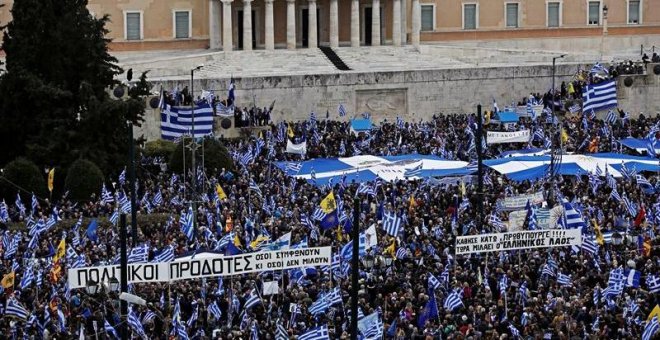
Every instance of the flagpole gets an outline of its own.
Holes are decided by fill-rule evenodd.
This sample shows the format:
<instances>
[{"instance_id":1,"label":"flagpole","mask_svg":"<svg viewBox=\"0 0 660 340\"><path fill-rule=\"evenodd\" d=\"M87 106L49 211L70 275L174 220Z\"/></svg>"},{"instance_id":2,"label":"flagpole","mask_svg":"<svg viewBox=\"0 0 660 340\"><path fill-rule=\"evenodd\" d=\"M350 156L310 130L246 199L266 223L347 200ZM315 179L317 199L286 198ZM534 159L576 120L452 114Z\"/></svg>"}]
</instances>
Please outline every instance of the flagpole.
<instances>
[{"instance_id":1,"label":"flagpole","mask_svg":"<svg viewBox=\"0 0 660 340\"><path fill-rule=\"evenodd\" d=\"M358 293L359 289L358 285L359 271L359 228L360 206L360 200L354 197L354 217L353 215L354 220L351 232L352 236L352 247L351 272L351 284L352 288L351 297L351 340L358 340Z\"/></svg>"}]
</instances>

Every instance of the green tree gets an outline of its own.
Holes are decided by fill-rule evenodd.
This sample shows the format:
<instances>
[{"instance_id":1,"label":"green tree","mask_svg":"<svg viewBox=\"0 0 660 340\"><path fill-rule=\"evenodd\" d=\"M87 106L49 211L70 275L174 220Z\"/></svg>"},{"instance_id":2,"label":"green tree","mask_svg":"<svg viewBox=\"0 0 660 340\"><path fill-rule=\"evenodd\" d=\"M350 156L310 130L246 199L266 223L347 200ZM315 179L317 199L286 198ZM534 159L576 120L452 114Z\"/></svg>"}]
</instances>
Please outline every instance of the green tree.
<instances>
[{"instance_id":1,"label":"green tree","mask_svg":"<svg viewBox=\"0 0 660 340\"><path fill-rule=\"evenodd\" d=\"M6 165L0 175L0 196L8 202L14 202L17 193L20 192L23 203L29 208L32 193L42 198L48 197L48 192L45 174L32 162L24 158L17 158Z\"/></svg>"},{"instance_id":2,"label":"green tree","mask_svg":"<svg viewBox=\"0 0 660 340\"><path fill-rule=\"evenodd\" d=\"M3 49L6 54L6 72L0 79L0 139L0 145L12 145L0 151L0 165L23 154L40 166L68 166L76 160L82 158L89 159L108 172L126 164L129 141L129 128L126 121L140 124L146 103L139 97L147 91L145 75L125 101L113 101L106 90L118 84L115 78L123 72L108 51L105 26L110 17L94 18L87 9L87 0L22 0L13 2L12 13L13 20L7 25L3 39Z\"/></svg>"},{"instance_id":3,"label":"green tree","mask_svg":"<svg viewBox=\"0 0 660 340\"><path fill-rule=\"evenodd\" d=\"M215 170L220 171L224 168L227 170L233 170L233 161L226 148L218 141L211 138L203 138L203 146L200 144L196 154L196 161L198 166L202 166L202 159L204 164L205 169L209 175ZM183 172L183 152L182 150L183 144L180 142L170 156L169 169L174 172L179 173ZM186 169L191 169L191 158L192 154L189 148L186 148L185 161ZM190 138L184 140L187 145L191 142ZM202 153L204 157L202 158Z\"/></svg>"},{"instance_id":4,"label":"green tree","mask_svg":"<svg viewBox=\"0 0 660 340\"><path fill-rule=\"evenodd\" d=\"M100 193L103 182L103 174L96 164L87 160L79 159L72 164L68 170L65 182L65 190L69 191L69 198L75 201L89 201L91 197L94 193L97 197Z\"/></svg>"}]
</instances>

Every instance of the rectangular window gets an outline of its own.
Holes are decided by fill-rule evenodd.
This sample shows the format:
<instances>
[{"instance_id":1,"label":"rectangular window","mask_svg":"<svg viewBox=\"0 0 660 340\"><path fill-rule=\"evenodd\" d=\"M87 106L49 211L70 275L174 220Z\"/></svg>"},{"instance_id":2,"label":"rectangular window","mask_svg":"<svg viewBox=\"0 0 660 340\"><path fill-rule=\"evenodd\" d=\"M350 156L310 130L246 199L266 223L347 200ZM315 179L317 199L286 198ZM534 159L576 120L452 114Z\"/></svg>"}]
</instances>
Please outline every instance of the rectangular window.
<instances>
[{"instance_id":1,"label":"rectangular window","mask_svg":"<svg viewBox=\"0 0 660 340\"><path fill-rule=\"evenodd\" d=\"M128 12L125 14L126 24L125 28L126 30L126 40L142 40L141 23L141 12Z\"/></svg>"},{"instance_id":2,"label":"rectangular window","mask_svg":"<svg viewBox=\"0 0 660 340\"><path fill-rule=\"evenodd\" d=\"M600 23L600 2L598 1L590 1L588 4L588 24L591 25L599 25Z\"/></svg>"},{"instance_id":3,"label":"rectangular window","mask_svg":"<svg viewBox=\"0 0 660 340\"><path fill-rule=\"evenodd\" d=\"M548 4L548 27L560 27L559 20L560 22L559 17L560 3L556 2L551 2L549 3Z\"/></svg>"},{"instance_id":4,"label":"rectangular window","mask_svg":"<svg viewBox=\"0 0 660 340\"><path fill-rule=\"evenodd\" d=\"M467 30L468 29L476 29L477 27L477 5L475 4L464 4L463 11L464 9L464 21L463 28Z\"/></svg>"},{"instance_id":5,"label":"rectangular window","mask_svg":"<svg viewBox=\"0 0 660 340\"><path fill-rule=\"evenodd\" d=\"M434 24L434 6L432 5L421 5L421 30L424 31L432 31L435 29Z\"/></svg>"},{"instance_id":6,"label":"rectangular window","mask_svg":"<svg viewBox=\"0 0 660 340\"><path fill-rule=\"evenodd\" d=\"M640 1L638 0L629 0L628 5L628 24L639 24L640 22Z\"/></svg>"},{"instance_id":7,"label":"rectangular window","mask_svg":"<svg viewBox=\"0 0 660 340\"><path fill-rule=\"evenodd\" d=\"M510 4L506 4L506 26L509 27L513 28L518 27L518 4L516 3L508 3Z\"/></svg>"},{"instance_id":8,"label":"rectangular window","mask_svg":"<svg viewBox=\"0 0 660 340\"><path fill-rule=\"evenodd\" d=\"M175 38L179 39L186 38L190 38L190 33L189 29L190 23L190 11L175 11L174 14L175 34Z\"/></svg>"}]
</instances>

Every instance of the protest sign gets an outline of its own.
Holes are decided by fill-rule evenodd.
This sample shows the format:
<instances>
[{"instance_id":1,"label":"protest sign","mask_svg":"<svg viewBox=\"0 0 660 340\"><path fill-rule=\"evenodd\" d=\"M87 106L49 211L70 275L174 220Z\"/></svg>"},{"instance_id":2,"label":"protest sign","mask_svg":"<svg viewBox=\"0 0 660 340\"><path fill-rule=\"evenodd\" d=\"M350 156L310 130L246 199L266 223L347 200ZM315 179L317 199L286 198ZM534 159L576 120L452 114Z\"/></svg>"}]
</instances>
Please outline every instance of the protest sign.
<instances>
[{"instance_id":1,"label":"protest sign","mask_svg":"<svg viewBox=\"0 0 660 340\"><path fill-rule=\"evenodd\" d=\"M129 264L127 274L129 283L166 282L188 279L197 279L208 277L228 276L256 272L316 266L331 265L331 247L318 247L314 248L293 249L242 254L233 256L224 256L220 254L214 254L187 259L175 260L170 262L152 263L137 263ZM75 268L68 269L68 278L69 288L73 289L86 287L89 280L98 283L106 281L113 277L119 279L121 272L119 265Z\"/></svg>"},{"instance_id":2,"label":"protest sign","mask_svg":"<svg viewBox=\"0 0 660 340\"><path fill-rule=\"evenodd\" d=\"M581 229L551 229L547 230L521 231L502 233L496 233L479 235L459 236L456 241L455 248L456 255L510 250L553 247L568 246L579 246L582 244Z\"/></svg>"},{"instance_id":3,"label":"protest sign","mask_svg":"<svg viewBox=\"0 0 660 340\"><path fill-rule=\"evenodd\" d=\"M504 211L516 210L525 208L528 201L533 205L539 205L544 201L543 192L536 192L538 193L519 195L517 196L507 197L497 202L498 209Z\"/></svg>"},{"instance_id":4,"label":"protest sign","mask_svg":"<svg viewBox=\"0 0 660 340\"><path fill-rule=\"evenodd\" d=\"M535 211L536 217L537 227L540 229L552 229L556 227L557 218L553 220L549 209L540 208ZM527 214L527 210L517 210L509 213L509 226L508 231L517 231L522 230Z\"/></svg>"},{"instance_id":5,"label":"protest sign","mask_svg":"<svg viewBox=\"0 0 660 340\"><path fill-rule=\"evenodd\" d=\"M508 132L494 131L487 131L486 140L487 144L513 143L520 142L529 142L530 138L530 129L515 131Z\"/></svg>"}]
</instances>

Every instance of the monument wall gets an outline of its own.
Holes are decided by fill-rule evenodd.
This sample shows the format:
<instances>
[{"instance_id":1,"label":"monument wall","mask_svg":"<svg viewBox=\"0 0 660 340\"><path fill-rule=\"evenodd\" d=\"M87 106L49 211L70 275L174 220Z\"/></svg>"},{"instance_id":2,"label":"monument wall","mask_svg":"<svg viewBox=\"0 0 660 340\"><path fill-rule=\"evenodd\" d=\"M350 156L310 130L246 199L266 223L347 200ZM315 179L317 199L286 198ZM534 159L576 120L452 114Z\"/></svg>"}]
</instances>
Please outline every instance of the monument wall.
<instances>
[{"instance_id":1,"label":"monument wall","mask_svg":"<svg viewBox=\"0 0 660 340\"><path fill-rule=\"evenodd\" d=\"M512 67L476 68L363 73L349 72L326 75L281 76L242 78L235 79L237 103L242 106L269 106L275 100L273 121L308 119L313 110L318 118L325 118L327 111L332 119L349 119L364 112L370 112L374 121L395 120L398 115L407 121L426 119L437 113L463 113L476 111L476 104L481 103L485 109L491 109L494 98L500 108L519 101L531 92L546 92L552 85L552 66L513 66ZM660 65L649 64L647 75L640 75L621 77L618 82L619 106L635 116L641 112L654 114L660 111ZM158 138L160 134L159 125L160 116L157 110L149 110L144 126L136 131L137 135L143 135L149 140ZM215 94L225 98L228 79L195 79L194 89L217 89ZM591 65L564 64L557 65L555 81L558 87L562 81L570 81L578 69L589 69ZM182 84L179 80L154 83L154 88L170 89ZM216 135L239 136L233 128L223 129L216 123ZM345 117L339 118L337 108L342 103L349 114ZM625 77L633 80L629 87L624 84Z\"/></svg>"}]
</instances>

